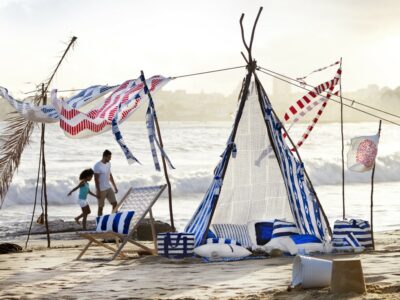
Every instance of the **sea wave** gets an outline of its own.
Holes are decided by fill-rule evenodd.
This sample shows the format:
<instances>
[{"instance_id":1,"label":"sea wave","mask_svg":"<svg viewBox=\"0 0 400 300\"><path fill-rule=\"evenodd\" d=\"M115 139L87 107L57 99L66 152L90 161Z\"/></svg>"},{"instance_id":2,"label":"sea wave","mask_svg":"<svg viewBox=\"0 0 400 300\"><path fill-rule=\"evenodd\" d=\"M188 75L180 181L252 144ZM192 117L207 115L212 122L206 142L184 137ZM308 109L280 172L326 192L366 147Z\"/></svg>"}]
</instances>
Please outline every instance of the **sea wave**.
<instances>
[{"instance_id":1,"label":"sea wave","mask_svg":"<svg viewBox=\"0 0 400 300\"><path fill-rule=\"evenodd\" d=\"M186 172L177 173L171 172L170 177L172 188L173 197L183 198L195 194L204 194L212 181L212 172L204 170L196 172ZM317 187L323 185L340 185L342 181L341 176L341 161L325 161L320 158L305 161L306 170L307 170L313 183ZM75 195L68 197L67 194L77 183L76 176L68 176L65 178L54 180L48 180L47 185L47 191L49 203L53 205L63 205L75 203ZM390 155L377 158L375 177L375 183L386 182L393 182L400 181L400 151ZM35 186L36 180L20 180L12 183L5 200L5 206L17 204L30 204L34 202L35 196ZM121 198L126 191L132 186L143 186L165 184L165 179L161 173L153 176L148 176L137 174L133 180L127 176L115 176L119 190L118 198ZM346 169L345 174L345 184L369 183L371 180L371 172L359 173L352 172ZM40 187L38 193L38 203L40 203ZM94 183L91 181L91 188L94 192Z\"/></svg>"},{"instance_id":2,"label":"sea wave","mask_svg":"<svg viewBox=\"0 0 400 300\"><path fill-rule=\"evenodd\" d=\"M337 185L342 183L342 165L340 160L332 161L325 161L321 159L316 159L305 162L306 170L307 170L314 185ZM377 158L374 179L375 182L391 182L400 181L400 151L393 154L385 156L381 156ZM360 173L354 172L347 169L347 165L345 165L345 183L349 184L362 183L369 183L371 180L371 171Z\"/></svg>"}]
</instances>

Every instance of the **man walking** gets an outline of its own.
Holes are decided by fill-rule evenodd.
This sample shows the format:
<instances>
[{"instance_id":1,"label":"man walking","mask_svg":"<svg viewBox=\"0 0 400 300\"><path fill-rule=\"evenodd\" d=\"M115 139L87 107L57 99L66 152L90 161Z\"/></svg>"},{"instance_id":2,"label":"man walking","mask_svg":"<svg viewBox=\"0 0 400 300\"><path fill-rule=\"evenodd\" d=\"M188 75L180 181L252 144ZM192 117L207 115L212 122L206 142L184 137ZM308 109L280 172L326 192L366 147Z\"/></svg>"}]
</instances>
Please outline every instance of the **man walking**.
<instances>
[{"instance_id":1,"label":"man walking","mask_svg":"<svg viewBox=\"0 0 400 300\"><path fill-rule=\"evenodd\" d=\"M107 199L112 206L113 210L117 205L116 196L115 198L115 193L119 193L117 188L111 172L111 166L110 162L112 154L108 149L103 152L102 160L96 163L93 168L94 172L94 176L96 188L96 194L98 198L98 216L101 216L103 213L103 208L105 204L105 199ZM114 190L111 188L110 181L113 186Z\"/></svg>"}]
</instances>

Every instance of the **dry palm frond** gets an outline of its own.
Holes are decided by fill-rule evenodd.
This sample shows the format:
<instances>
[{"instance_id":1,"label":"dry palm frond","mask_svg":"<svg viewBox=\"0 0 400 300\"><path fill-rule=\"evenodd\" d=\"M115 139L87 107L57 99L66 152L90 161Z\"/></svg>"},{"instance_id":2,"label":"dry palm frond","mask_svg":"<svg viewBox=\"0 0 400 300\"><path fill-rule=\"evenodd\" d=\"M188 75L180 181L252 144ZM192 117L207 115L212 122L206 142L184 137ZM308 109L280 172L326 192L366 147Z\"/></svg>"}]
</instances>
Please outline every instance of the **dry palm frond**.
<instances>
[{"instance_id":1,"label":"dry palm frond","mask_svg":"<svg viewBox=\"0 0 400 300\"><path fill-rule=\"evenodd\" d=\"M28 143L34 127L34 123L22 117L16 112L11 112L6 120L8 124L0 136L0 209L3 204L6 195L14 174L18 168L23 150ZM40 99L39 97L35 97L34 103L38 103Z\"/></svg>"},{"instance_id":2,"label":"dry palm frond","mask_svg":"<svg viewBox=\"0 0 400 300\"><path fill-rule=\"evenodd\" d=\"M6 120L9 123L0 136L0 208L1 208L15 172L18 168L23 150L28 143L34 127L34 123L22 117L16 112L12 112ZM39 105L41 101L45 96L48 90L50 84L70 48L74 46L77 38L76 37L72 37L67 47L51 75L42 86L41 93L34 98L34 104ZM38 85L36 89L40 89Z\"/></svg>"}]
</instances>

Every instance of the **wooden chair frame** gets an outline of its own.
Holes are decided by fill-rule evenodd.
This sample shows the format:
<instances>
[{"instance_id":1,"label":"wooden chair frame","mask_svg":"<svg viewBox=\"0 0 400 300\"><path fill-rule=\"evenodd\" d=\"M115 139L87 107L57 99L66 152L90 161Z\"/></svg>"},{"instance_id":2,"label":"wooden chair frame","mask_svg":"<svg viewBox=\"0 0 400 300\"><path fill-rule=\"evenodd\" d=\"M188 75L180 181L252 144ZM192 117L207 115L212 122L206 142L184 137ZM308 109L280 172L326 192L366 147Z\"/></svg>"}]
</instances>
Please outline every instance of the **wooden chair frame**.
<instances>
[{"instance_id":1,"label":"wooden chair frame","mask_svg":"<svg viewBox=\"0 0 400 300\"><path fill-rule=\"evenodd\" d=\"M142 216L136 222L130 230L127 235L120 234L115 232L106 231L108 232L96 232L92 231L88 232L78 232L77 234L81 237L85 238L89 240L88 244L84 247L76 259L77 260L81 259L81 258L93 243L94 244L101 246L113 252L114 253L111 260L114 260L117 256L128 257L122 250L127 243L131 243L140 248L146 251L151 253L153 255L157 255L157 245L156 232L154 224L154 220L152 212L152 208L155 203L164 191L167 185L162 185L159 191L156 195L152 200L150 204L144 212ZM133 239L133 235L135 231L143 220L147 214L149 214L153 241L154 245L154 250L144 245ZM113 211L116 212L123 204L131 192L133 188L130 188ZM109 246L98 239L116 239L116 247Z\"/></svg>"}]
</instances>

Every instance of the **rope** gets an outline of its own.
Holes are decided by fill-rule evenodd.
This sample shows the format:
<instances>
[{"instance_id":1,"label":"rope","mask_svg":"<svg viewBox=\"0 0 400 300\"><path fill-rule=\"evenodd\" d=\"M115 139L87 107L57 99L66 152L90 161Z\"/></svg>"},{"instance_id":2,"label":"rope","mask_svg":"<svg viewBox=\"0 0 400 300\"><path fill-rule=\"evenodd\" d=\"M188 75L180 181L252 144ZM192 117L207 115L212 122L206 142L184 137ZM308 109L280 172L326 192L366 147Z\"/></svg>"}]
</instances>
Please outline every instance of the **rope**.
<instances>
[{"instance_id":1,"label":"rope","mask_svg":"<svg viewBox=\"0 0 400 300\"><path fill-rule=\"evenodd\" d=\"M344 99L351 102L351 106L355 105L353 104L355 103L361 106L363 106L389 115L395 117L400 118L400 116L391 113L363 103L356 101L356 100L345 97L341 97ZM303 85L307 86L311 88L315 88L313 86L306 83L282 74L276 72L263 67L259 67L258 70L262 69L263 70L267 71L274 74L290 80L295 81Z\"/></svg>"},{"instance_id":2,"label":"rope","mask_svg":"<svg viewBox=\"0 0 400 300\"><path fill-rule=\"evenodd\" d=\"M352 106L347 104L342 104L345 106L352 109L363 113L382 120L395 125L400 126L400 124L395 122L381 117L363 110L353 107ZM289 81L274 75L268 72L264 71L259 68L258 71L260 71L260 72L268 75L277 79L285 82L292 85L307 91L313 91L300 85L298 85ZM331 98L330 101L341 104L340 103L340 101L336 100ZM328 98L321 95L321 98L329 99ZM283 76L281 77L285 77L287 76ZM331 94L335 96L337 95Z\"/></svg>"},{"instance_id":3,"label":"rope","mask_svg":"<svg viewBox=\"0 0 400 300\"><path fill-rule=\"evenodd\" d=\"M189 74L182 75L171 77L171 79L175 79L193 76L202 75L206 74L219 72L232 70L246 67L246 65L242 65L244 66L239 66L226 68L214 70L207 71ZM59 90L56 92L69 92L73 91L73 92L77 91L81 91L85 89L84 88L80 88L78 89L71 89ZM29 94L38 92L35 89L34 91L30 91L23 94ZM49 93L51 92L46 92Z\"/></svg>"},{"instance_id":4,"label":"rope","mask_svg":"<svg viewBox=\"0 0 400 300\"><path fill-rule=\"evenodd\" d=\"M195 73L183 75L172 77L171 78L171 79L175 79L180 78L194 76L207 74L212 73L225 71L237 69L247 67L244 65L242 66L233 67L227 68L214 70L201 72L197 73Z\"/></svg>"}]
</instances>

